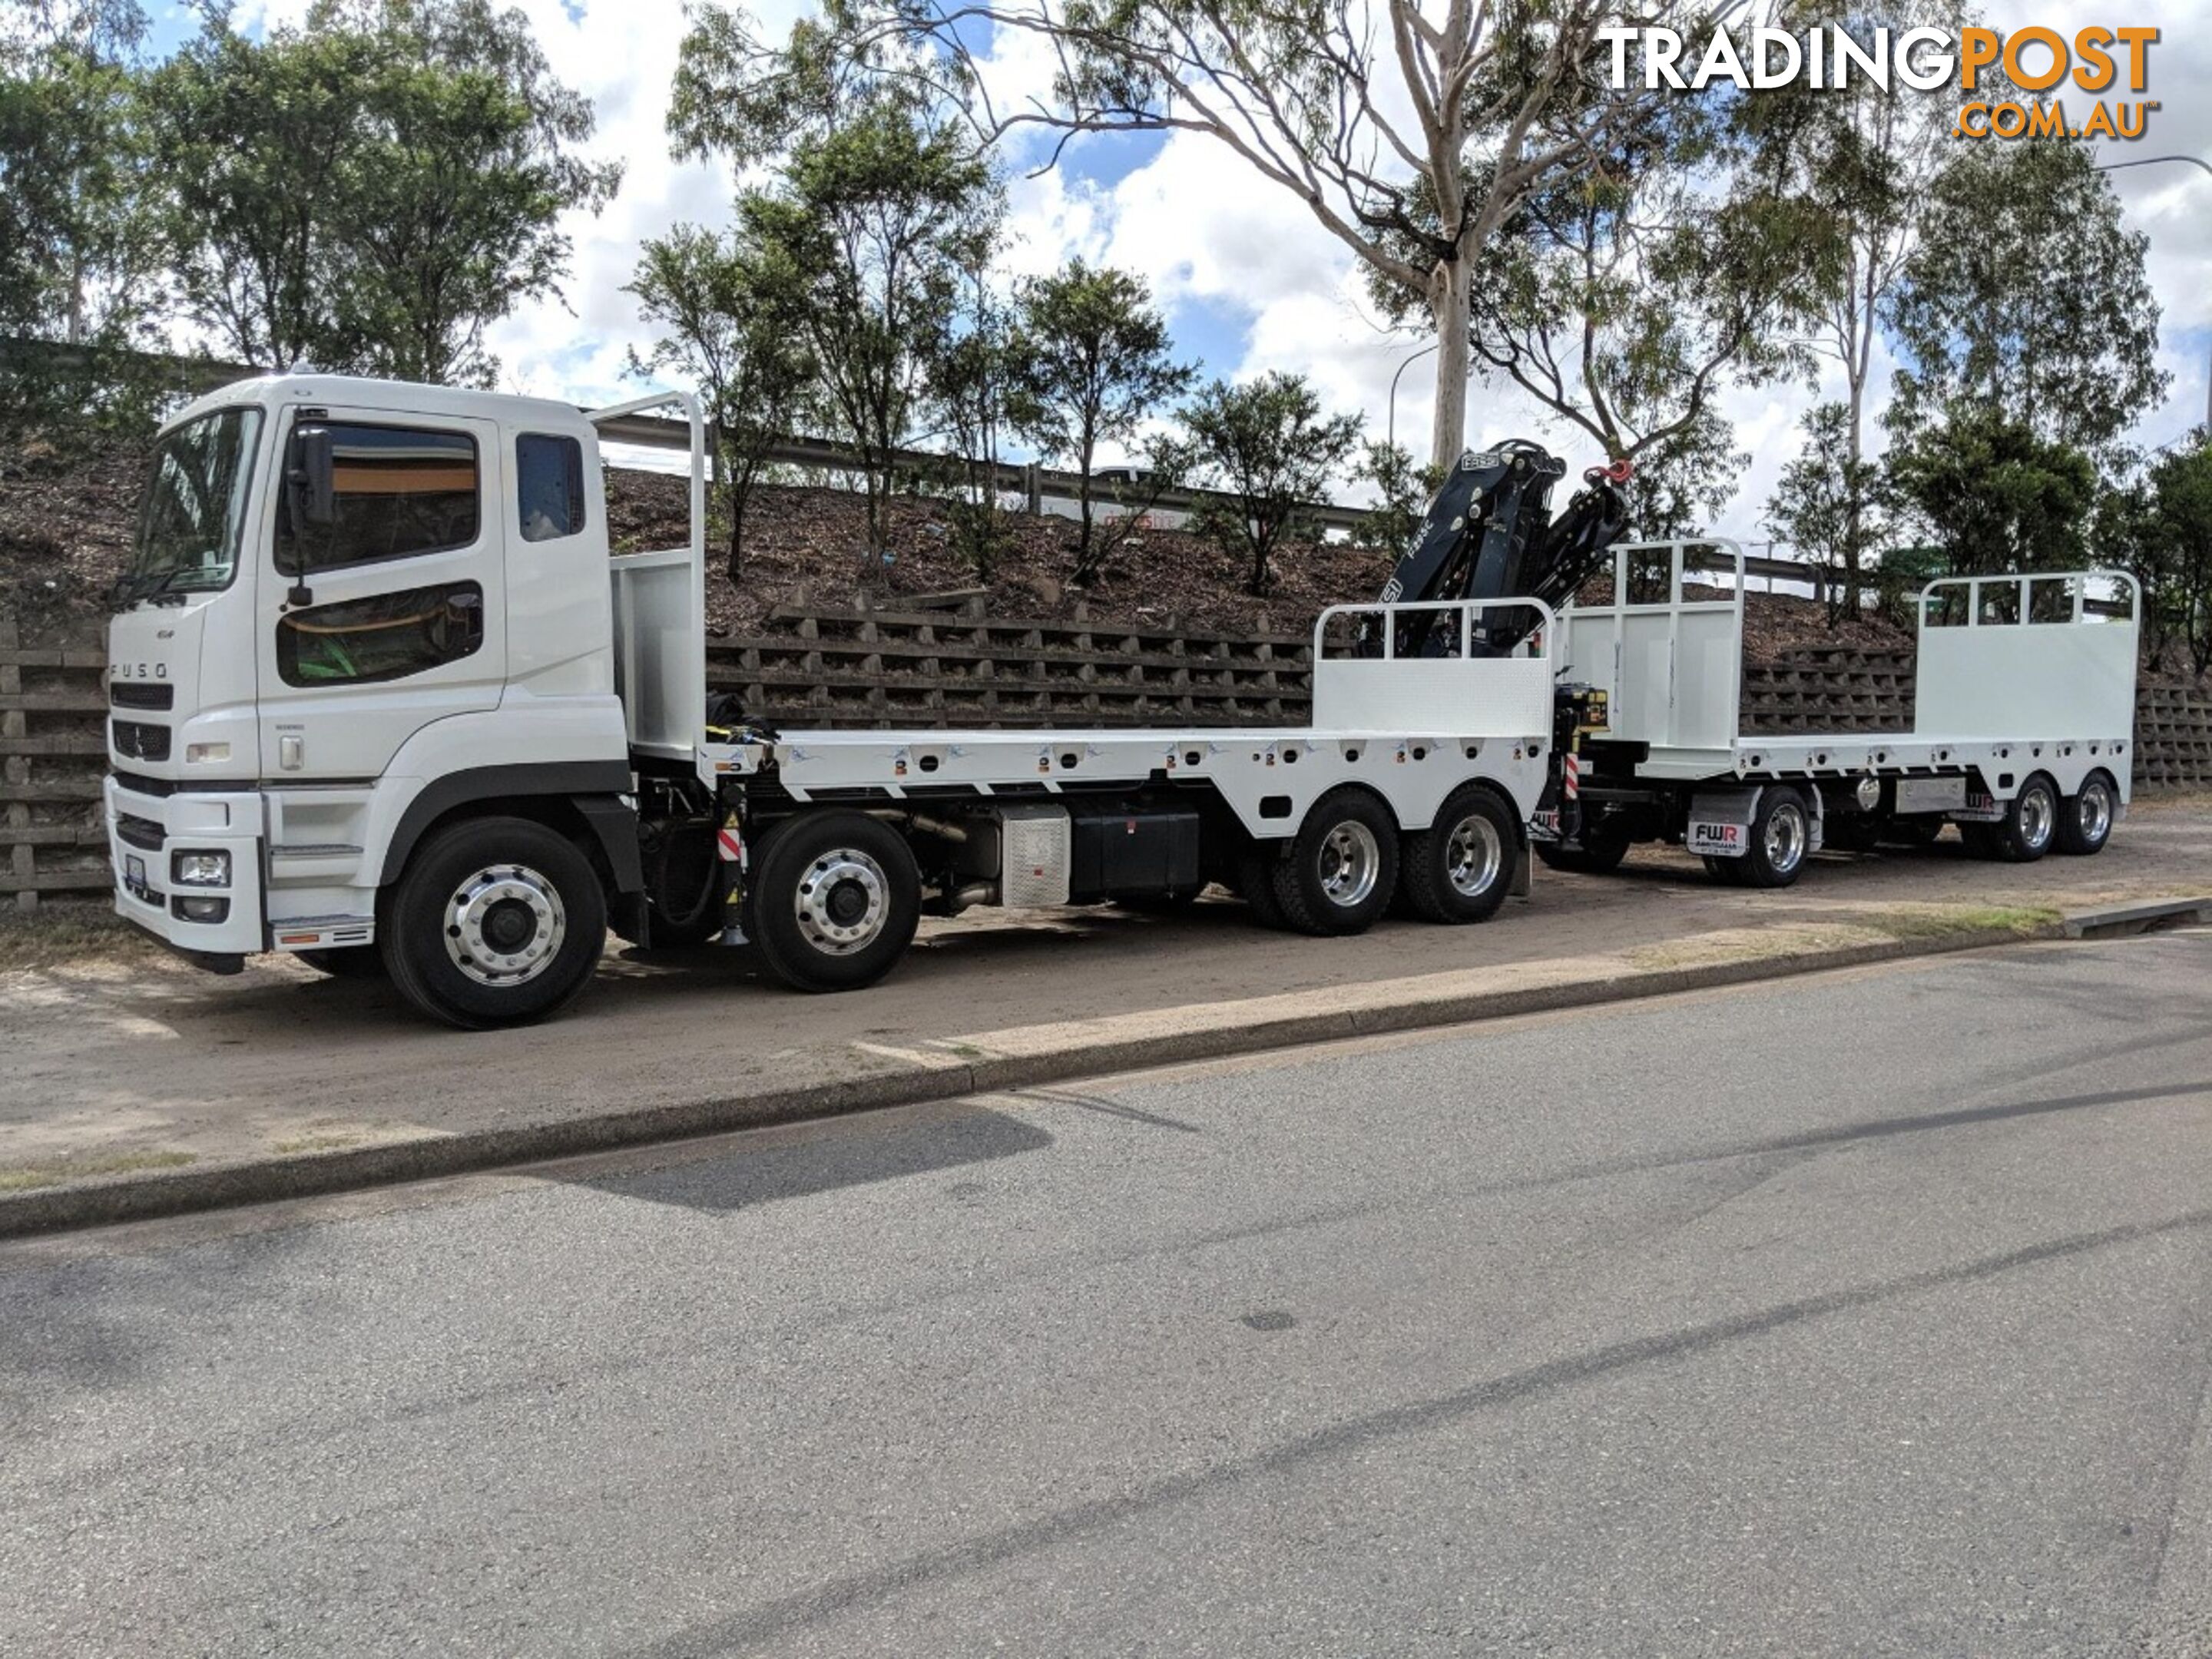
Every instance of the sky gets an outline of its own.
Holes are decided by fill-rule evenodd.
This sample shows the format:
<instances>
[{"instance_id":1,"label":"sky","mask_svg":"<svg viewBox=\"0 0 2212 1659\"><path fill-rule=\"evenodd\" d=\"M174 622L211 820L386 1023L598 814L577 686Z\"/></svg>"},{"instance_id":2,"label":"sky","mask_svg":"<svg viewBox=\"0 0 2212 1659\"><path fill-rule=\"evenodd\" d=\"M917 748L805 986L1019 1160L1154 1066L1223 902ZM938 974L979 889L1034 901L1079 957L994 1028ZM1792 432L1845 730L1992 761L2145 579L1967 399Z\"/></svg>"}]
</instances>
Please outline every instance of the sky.
<instances>
[{"instance_id":1,"label":"sky","mask_svg":"<svg viewBox=\"0 0 2212 1659\"><path fill-rule=\"evenodd\" d=\"M1058 168L1033 177L1014 166L1009 188L1014 272L1051 270L1075 253L1142 274L1167 314L1180 357L1232 380L1279 368L1309 375L1329 410L1363 414L1370 436L1395 435L1424 455L1434 384L1426 357L1405 366L1392 410L1390 383L1425 337L1388 329L1375 315L1352 256L1287 195L1258 180L1221 144L1195 134L1085 137L1068 147ZM733 182L720 167L671 160L664 125L667 92L686 22L679 0L520 0L558 77L593 100L599 122L591 152L626 164L621 195L602 214L568 216L574 255L563 298L529 303L489 331L504 389L590 403L622 401L647 388L625 374L626 353L649 338L628 293L641 243L680 222L726 225ZM2129 222L2149 236L2148 274L2162 309L2160 361L2172 378L2167 395L2134 434L2145 449L2169 444L2204 419L2212 325L2212 176L2192 166L2129 167L2112 175ZM2212 0L2141 0L2110 21L2160 27L2146 96L2161 100L2142 141L2102 147L2112 160L2179 152L2212 159L2212 102L2196 94L2212 82ZM1750 461L1712 531L1764 542L1764 504L1802 441L1797 419L1816 401L1841 395L1839 371L1826 383L1730 390L1723 405ZM1542 414L1510 386L1475 385L1469 397L1469 443L1521 435L1547 442L1576 471L1604 459L1583 435ZM2081 9L2049 0L1984 0L1987 21L2002 30L2042 21L2070 32ZM994 93L1003 98L1042 84L1049 65L1019 36L991 64ZM234 16L246 29L299 18L308 0L241 0ZM155 4L157 48L191 33L184 6ZM805 0L757 0L753 12L779 38ZM1887 398L1887 363L1876 372L1875 411Z\"/></svg>"}]
</instances>

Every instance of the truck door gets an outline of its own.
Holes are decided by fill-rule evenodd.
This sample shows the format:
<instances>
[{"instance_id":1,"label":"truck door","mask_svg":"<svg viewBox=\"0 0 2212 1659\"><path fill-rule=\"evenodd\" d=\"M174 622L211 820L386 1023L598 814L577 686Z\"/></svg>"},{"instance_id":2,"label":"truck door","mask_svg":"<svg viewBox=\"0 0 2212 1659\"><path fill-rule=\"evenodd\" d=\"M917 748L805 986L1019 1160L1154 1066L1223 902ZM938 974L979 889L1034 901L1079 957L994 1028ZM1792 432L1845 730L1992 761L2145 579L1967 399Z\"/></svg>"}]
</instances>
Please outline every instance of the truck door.
<instances>
[{"instance_id":1,"label":"truck door","mask_svg":"<svg viewBox=\"0 0 2212 1659\"><path fill-rule=\"evenodd\" d=\"M426 725L450 715L496 708L503 693L507 661L501 512L502 464L496 425L481 420L337 409L298 411L279 444L280 492L273 545L264 556L275 568L260 583L258 664L263 775L277 783L372 779L381 775L399 748Z\"/></svg>"}]
</instances>

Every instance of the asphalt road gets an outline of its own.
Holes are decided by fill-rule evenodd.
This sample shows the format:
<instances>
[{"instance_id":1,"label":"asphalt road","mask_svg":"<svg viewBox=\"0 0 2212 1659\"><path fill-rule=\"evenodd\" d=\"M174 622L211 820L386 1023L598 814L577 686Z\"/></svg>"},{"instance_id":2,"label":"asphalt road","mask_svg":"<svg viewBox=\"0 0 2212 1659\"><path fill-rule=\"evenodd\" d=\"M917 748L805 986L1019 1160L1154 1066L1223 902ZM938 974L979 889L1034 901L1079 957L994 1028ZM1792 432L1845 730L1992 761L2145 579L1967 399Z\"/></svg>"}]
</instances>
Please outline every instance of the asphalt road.
<instances>
[{"instance_id":1,"label":"asphalt road","mask_svg":"<svg viewBox=\"0 0 2212 1659\"><path fill-rule=\"evenodd\" d=\"M2212 932L2036 947L880 1115L554 1170L0 1248L0 1653L696 1654L2205 1656L2212 1630Z\"/></svg>"}]
</instances>

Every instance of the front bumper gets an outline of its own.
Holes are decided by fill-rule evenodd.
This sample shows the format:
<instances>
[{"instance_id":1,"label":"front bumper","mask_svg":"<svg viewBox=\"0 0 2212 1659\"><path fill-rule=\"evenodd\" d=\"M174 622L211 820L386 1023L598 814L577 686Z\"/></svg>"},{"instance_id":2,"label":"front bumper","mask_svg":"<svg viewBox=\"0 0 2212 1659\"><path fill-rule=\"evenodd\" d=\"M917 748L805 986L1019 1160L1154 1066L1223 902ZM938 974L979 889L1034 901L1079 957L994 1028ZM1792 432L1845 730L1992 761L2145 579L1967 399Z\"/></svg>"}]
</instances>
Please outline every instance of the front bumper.
<instances>
[{"instance_id":1,"label":"front bumper","mask_svg":"<svg viewBox=\"0 0 2212 1659\"><path fill-rule=\"evenodd\" d=\"M255 792L219 793L181 790L164 794L129 788L110 775L104 787L106 831L115 877L114 910L177 950L193 956L231 957L268 949L263 904L262 800ZM228 854L229 879L221 885L183 884L173 879L172 856L179 850ZM221 919L200 919L188 914L189 901L220 901Z\"/></svg>"}]
</instances>

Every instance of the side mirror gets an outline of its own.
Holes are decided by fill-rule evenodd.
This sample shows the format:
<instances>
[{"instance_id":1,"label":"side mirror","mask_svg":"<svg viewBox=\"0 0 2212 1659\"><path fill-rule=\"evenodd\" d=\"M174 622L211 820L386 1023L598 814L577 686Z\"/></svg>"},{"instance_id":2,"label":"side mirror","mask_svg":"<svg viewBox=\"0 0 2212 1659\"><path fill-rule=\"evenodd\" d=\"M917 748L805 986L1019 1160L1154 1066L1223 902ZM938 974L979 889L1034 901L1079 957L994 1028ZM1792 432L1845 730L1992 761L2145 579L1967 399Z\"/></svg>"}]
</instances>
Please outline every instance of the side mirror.
<instances>
[{"instance_id":1,"label":"side mirror","mask_svg":"<svg viewBox=\"0 0 2212 1659\"><path fill-rule=\"evenodd\" d=\"M336 519L333 437L328 427L303 425L294 428L288 447L285 483L288 509L295 529L334 524Z\"/></svg>"}]
</instances>

